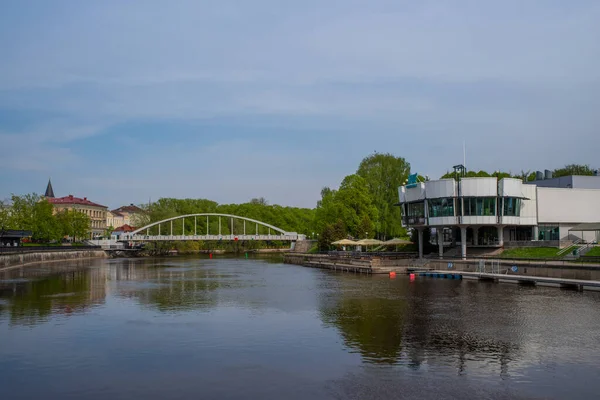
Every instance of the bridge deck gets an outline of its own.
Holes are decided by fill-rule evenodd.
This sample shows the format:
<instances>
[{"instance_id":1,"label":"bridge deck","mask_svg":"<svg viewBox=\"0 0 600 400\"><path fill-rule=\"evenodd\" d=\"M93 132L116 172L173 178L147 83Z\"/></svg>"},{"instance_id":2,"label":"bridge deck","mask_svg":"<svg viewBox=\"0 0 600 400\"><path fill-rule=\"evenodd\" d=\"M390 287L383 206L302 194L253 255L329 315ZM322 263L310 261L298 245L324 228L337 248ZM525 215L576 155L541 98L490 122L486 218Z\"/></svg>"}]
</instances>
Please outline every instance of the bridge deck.
<instances>
[{"instance_id":1,"label":"bridge deck","mask_svg":"<svg viewBox=\"0 0 600 400\"><path fill-rule=\"evenodd\" d=\"M146 235L136 234L138 235L129 236L125 235L120 241L141 241L145 242L150 241L236 241L234 240L243 241L295 241L299 240L299 235L231 235L159 235Z\"/></svg>"}]
</instances>

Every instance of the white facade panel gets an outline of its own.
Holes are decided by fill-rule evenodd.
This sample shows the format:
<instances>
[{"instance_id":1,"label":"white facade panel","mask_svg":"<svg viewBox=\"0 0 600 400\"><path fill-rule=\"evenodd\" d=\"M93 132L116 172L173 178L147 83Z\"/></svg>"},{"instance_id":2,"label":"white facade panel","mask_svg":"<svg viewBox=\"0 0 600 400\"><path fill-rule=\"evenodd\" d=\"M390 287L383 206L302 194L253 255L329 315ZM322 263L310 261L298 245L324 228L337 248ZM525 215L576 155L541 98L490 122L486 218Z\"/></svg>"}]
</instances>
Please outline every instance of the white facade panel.
<instances>
[{"instance_id":1,"label":"white facade panel","mask_svg":"<svg viewBox=\"0 0 600 400\"><path fill-rule=\"evenodd\" d=\"M497 180L494 176L490 178L464 178L460 181L461 189L461 195L465 197L496 197L498 193L498 185Z\"/></svg>"},{"instance_id":2,"label":"white facade panel","mask_svg":"<svg viewBox=\"0 0 600 400\"><path fill-rule=\"evenodd\" d=\"M523 191L523 186L522 180L513 178L502 178L498 183L498 190L499 196L504 197L525 197Z\"/></svg>"},{"instance_id":3,"label":"white facade panel","mask_svg":"<svg viewBox=\"0 0 600 400\"><path fill-rule=\"evenodd\" d=\"M430 199L439 198L457 197L457 188L456 183L454 179L441 179L443 180L431 181L425 182L426 197Z\"/></svg>"},{"instance_id":4,"label":"white facade panel","mask_svg":"<svg viewBox=\"0 0 600 400\"><path fill-rule=\"evenodd\" d=\"M538 223L575 223L600 222L600 190L590 189L575 189L557 188L537 187L537 200Z\"/></svg>"},{"instance_id":5,"label":"white facade panel","mask_svg":"<svg viewBox=\"0 0 600 400\"><path fill-rule=\"evenodd\" d=\"M458 223L458 218L456 217L430 217L429 220L429 226L450 226L457 225Z\"/></svg>"},{"instance_id":6,"label":"white facade panel","mask_svg":"<svg viewBox=\"0 0 600 400\"><path fill-rule=\"evenodd\" d=\"M407 188L402 186L400 190L401 196L401 203L402 201L402 189L405 189L404 194L404 202L413 202L425 199L425 183L418 183L415 187Z\"/></svg>"},{"instance_id":7,"label":"white facade panel","mask_svg":"<svg viewBox=\"0 0 600 400\"><path fill-rule=\"evenodd\" d=\"M497 224L497 220L496 216L463 216L462 219L462 224L469 225L493 225Z\"/></svg>"},{"instance_id":8,"label":"white facade panel","mask_svg":"<svg viewBox=\"0 0 600 400\"><path fill-rule=\"evenodd\" d=\"M501 219L501 224L504 225L521 225L521 219L520 217L512 216L503 216Z\"/></svg>"}]
</instances>

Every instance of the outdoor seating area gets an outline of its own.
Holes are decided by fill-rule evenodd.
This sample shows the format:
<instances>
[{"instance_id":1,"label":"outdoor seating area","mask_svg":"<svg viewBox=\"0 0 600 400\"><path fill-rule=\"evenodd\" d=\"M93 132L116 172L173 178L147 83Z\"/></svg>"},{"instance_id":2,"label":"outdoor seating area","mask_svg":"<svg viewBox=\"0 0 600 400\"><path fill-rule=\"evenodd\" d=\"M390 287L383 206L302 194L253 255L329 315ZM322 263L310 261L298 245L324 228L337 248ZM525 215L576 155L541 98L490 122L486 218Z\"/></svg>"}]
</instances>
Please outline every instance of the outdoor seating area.
<instances>
[{"instance_id":1,"label":"outdoor seating area","mask_svg":"<svg viewBox=\"0 0 600 400\"><path fill-rule=\"evenodd\" d=\"M350 246L353 250L358 252L363 251L367 252L370 251L381 251L382 249L386 250L392 247L397 251L399 246L412 245L413 242L403 239L398 238L394 238L387 241L383 241L375 239L364 239L356 241L348 239L344 239L331 243L331 245L342 248L342 251L347 251Z\"/></svg>"}]
</instances>

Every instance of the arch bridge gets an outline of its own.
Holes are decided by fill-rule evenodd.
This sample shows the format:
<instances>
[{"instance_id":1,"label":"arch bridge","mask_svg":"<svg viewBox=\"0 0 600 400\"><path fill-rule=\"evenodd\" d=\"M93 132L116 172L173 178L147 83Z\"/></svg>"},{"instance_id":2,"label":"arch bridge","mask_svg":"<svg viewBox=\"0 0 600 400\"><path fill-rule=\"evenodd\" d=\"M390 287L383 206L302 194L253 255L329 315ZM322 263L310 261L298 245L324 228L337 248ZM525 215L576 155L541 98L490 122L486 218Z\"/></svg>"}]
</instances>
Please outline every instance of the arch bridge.
<instances>
[{"instance_id":1,"label":"arch bridge","mask_svg":"<svg viewBox=\"0 0 600 400\"><path fill-rule=\"evenodd\" d=\"M256 240L261 241L288 241L293 242L306 239L305 235L294 232L287 232L282 229L258 220L230 214L212 213L198 213L178 216L151 223L134 231L121 235L120 241L146 242L151 241L217 241L221 240L242 241Z\"/></svg>"}]
</instances>

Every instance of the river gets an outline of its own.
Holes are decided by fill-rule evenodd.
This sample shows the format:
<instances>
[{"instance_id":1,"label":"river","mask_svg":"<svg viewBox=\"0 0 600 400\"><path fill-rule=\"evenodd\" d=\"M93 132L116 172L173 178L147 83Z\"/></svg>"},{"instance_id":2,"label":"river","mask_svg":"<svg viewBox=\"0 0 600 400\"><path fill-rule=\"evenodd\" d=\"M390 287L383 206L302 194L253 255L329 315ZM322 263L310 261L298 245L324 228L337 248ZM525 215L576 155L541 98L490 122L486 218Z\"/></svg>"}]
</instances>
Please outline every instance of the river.
<instances>
[{"instance_id":1,"label":"river","mask_svg":"<svg viewBox=\"0 0 600 400\"><path fill-rule=\"evenodd\" d=\"M354 275L282 264L280 258L186 258L97 260L40 265L0 273L0 395L2 399L287 399L598 399L600 390L600 293L441 279Z\"/></svg>"}]
</instances>

